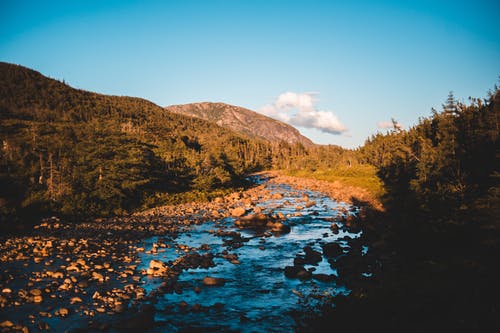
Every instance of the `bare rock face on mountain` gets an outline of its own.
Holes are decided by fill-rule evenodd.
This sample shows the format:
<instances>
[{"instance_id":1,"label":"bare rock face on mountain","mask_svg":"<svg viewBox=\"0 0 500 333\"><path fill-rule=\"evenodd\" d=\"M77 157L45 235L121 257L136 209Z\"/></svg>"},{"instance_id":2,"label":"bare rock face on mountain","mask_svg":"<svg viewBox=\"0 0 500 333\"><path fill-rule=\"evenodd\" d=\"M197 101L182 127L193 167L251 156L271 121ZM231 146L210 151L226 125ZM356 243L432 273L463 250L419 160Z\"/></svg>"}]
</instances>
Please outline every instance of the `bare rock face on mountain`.
<instances>
[{"instance_id":1,"label":"bare rock face on mountain","mask_svg":"<svg viewBox=\"0 0 500 333\"><path fill-rule=\"evenodd\" d=\"M307 147L313 146L312 141L300 134L298 130L291 126L253 111L244 108L223 103L217 103L204 102L200 103L196 103L180 105L174 105L166 107L167 110L176 113L192 116L213 122L219 125L252 138L258 138L273 142L277 142L284 141L292 144L296 143L300 143Z\"/></svg>"}]
</instances>

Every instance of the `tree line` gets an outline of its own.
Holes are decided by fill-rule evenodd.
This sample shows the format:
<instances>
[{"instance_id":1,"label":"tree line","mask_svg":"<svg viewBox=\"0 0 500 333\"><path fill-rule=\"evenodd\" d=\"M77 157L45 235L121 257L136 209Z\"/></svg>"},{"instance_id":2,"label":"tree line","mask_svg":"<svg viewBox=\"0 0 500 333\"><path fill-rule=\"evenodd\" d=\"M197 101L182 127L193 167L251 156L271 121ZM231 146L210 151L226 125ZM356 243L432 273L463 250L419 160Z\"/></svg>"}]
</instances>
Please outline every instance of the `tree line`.
<instances>
[{"instance_id":1,"label":"tree line","mask_svg":"<svg viewBox=\"0 0 500 333\"><path fill-rule=\"evenodd\" d=\"M457 101L451 92L440 112L433 109L430 117L421 119L417 125L407 130L402 130L395 126L389 133L375 135L368 139L358 152L360 161L377 167L379 176L384 183L387 193L385 200L389 208L403 212L417 212L428 217L432 216L436 220L471 221L480 218L491 221L494 216L499 216L500 198L500 144L500 93L497 86L486 99L470 98L469 104ZM460 219L467 214L468 218Z\"/></svg>"},{"instance_id":2,"label":"tree line","mask_svg":"<svg viewBox=\"0 0 500 333\"><path fill-rule=\"evenodd\" d=\"M299 144L291 145L285 142L273 142L251 139L203 120L169 112L151 102L138 98L102 95L72 88L60 81L48 78L39 73L23 67L0 62L0 132L2 143L0 154L0 210L3 223L11 223L16 217L22 219L29 213L34 216L52 213L76 217L103 216L126 213L154 205L196 199L206 199L243 184L248 173L271 168L288 169L314 165L318 167L331 164L342 151L340 147L333 146L308 149Z\"/></svg>"},{"instance_id":3,"label":"tree line","mask_svg":"<svg viewBox=\"0 0 500 333\"><path fill-rule=\"evenodd\" d=\"M76 89L22 66L0 63L0 132L2 143L0 151L0 213L5 224L21 212L64 214L70 216L102 216L125 213L163 203L194 199L205 199L244 184L247 173L269 169L296 170L331 170L359 165L373 165L386 190L386 205L397 207L403 211L418 210L426 214L442 215L451 210L457 212L470 211L470 207L498 207L498 175L499 95L497 87L486 99L471 99L468 105L456 101L451 93L441 112L433 111L432 117L420 119L420 123L407 131L396 126L389 133L373 135L357 150L347 150L335 145L306 147L302 145L252 139L203 120L169 112L153 103L139 98L103 95Z\"/></svg>"}]
</instances>

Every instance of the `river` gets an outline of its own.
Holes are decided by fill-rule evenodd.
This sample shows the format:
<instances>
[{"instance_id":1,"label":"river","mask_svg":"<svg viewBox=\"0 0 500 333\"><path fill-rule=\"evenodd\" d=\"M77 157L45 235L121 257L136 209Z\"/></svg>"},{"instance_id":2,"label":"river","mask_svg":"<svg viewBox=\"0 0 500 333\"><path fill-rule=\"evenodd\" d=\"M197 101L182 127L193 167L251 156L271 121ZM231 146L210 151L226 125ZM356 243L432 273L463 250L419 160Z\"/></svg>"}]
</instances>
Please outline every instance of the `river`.
<instances>
[{"instance_id":1,"label":"river","mask_svg":"<svg viewBox=\"0 0 500 333\"><path fill-rule=\"evenodd\" d=\"M155 259L172 263L183 251L179 249L189 247L201 254L213 253L215 267L184 270L179 279L182 290L160 296L156 305L156 320L162 322L172 332L188 328L199 328L206 332L236 331L247 332L291 332L295 326L293 314L340 293L348 294L349 290L335 279L338 275L333 259L322 256L320 261L305 264L304 268L312 273L313 278L299 279L286 277L283 270L287 266L294 266L294 258L304 256L304 246L321 253L323 244L336 242L340 245L344 253L350 251L350 241L360 236L361 232L355 233L347 231L338 221L339 229L335 234L331 228L332 222L348 214L355 215L358 209L347 204L336 202L321 193L294 189L285 184L268 184L267 188L277 195L275 199L260 202L256 205L266 214L282 214L285 218L284 224L290 226L290 233L276 233L248 228L238 228L234 226L235 218L228 218L186 228L178 237L169 241L170 248L155 254L141 254L141 268L146 269L150 260ZM242 240L235 249L219 231L240 233ZM202 282L205 276L224 278L224 286L204 286ZM143 287L149 292L158 287L162 279L145 277ZM220 253L234 254L238 258L235 264L224 258ZM158 236L145 241L144 247L148 249L158 242ZM320 281L314 276L330 276L332 281ZM363 247L360 256L364 255L368 249Z\"/></svg>"},{"instance_id":2,"label":"river","mask_svg":"<svg viewBox=\"0 0 500 333\"><path fill-rule=\"evenodd\" d=\"M52 218L36 226L31 235L4 238L0 245L0 327L2 331L36 331L69 332L119 331L125 328L154 332L289 332L295 330L300 314L313 312L322 302L332 302L337 294L350 294L346 282L354 281L361 276L370 277L369 260L365 260L369 249L359 242L363 226L344 223L359 213L359 208L346 203L337 202L320 192L294 188L287 184L268 181L263 176L255 176L256 189L243 193L237 201L226 199L218 206L210 203L205 206L187 205L174 209L171 215L159 213L151 215L99 219L76 225ZM174 273L174 277L156 276L147 273L154 261ZM278 229L263 227L256 228L253 221L247 217L260 215L278 225ZM208 218L214 212L201 214L196 207L222 207L219 218ZM227 211L245 206L243 217L235 217Z\"/></svg>"}]
</instances>

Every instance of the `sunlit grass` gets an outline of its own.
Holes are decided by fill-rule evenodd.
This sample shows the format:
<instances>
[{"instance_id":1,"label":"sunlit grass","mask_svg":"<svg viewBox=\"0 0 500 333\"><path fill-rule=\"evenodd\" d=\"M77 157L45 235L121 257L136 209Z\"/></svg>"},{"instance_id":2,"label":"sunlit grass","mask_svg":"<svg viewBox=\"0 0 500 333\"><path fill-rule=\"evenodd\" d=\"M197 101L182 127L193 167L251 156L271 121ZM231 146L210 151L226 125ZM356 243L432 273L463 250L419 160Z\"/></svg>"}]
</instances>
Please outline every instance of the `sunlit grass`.
<instances>
[{"instance_id":1,"label":"sunlit grass","mask_svg":"<svg viewBox=\"0 0 500 333\"><path fill-rule=\"evenodd\" d=\"M384 193L383 183L376 174L377 171L375 167L367 164L354 164L350 166L340 166L335 168L323 169L319 169L314 171L302 169L303 170L297 170L289 171L288 174L293 176L318 179L319 180L323 180L331 182L337 181L352 186L362 188L368 191L373 195L380 198Z\"/></svg>"}]
</instances>

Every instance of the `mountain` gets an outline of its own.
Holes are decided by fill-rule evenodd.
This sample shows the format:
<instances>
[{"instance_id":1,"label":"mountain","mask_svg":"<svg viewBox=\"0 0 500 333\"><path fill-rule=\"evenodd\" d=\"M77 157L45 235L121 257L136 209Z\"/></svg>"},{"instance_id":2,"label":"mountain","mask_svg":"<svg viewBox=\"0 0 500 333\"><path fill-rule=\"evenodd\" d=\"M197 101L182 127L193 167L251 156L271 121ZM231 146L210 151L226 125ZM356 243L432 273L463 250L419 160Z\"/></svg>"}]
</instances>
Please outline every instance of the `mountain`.
<instances>
[{"instance_id":1,"label":"mountain","mask_svg":"<svg viewBox=\"0 0 500 333\"><path fill-rule=\"evenodd\" d=\"M200 103L195 103L180 105L174 105L166 107L166 110L179 114L187 115L203 119L215 123L220 126L227 128L251 138L260 138L272 142L277 142L284 141L290 144L300 143L306 147L310 147L315 146L311 140L300 134L298 130L291 126L253 111L244 108L223 103L217 103L204 102Z\"/></svg>"},{"instance_id":2,"label":"mountain","mask_svg":"<svg viewBox=\"0 0 500 333\"><path fill-rule=\"evenodd\" d=\"M63 82L45 76L38 72L22 66L0 62L0 222L9 222L10 218L1 218L20 212L52 212L70 215L107 215L127 212L160 203L196 199L193 195L204 198L210 193L238 185L249 172L270 168L277 160L273 156L278 148L273 148L270 143L260 140L250 139L209 121L171 112L149 101L140 98L106 95L73 88Z\"/></svg>"},{"instance_id":3,"label":"mountain","mask_svg":"<svg viewBox=\"0 0 500 333\"><path fill-rule=\"evenodd\" d=\"M160 204L211 199L242 185L248 173L266 169L302 169L306 167L328 167L341 160L342 148L314 145L289 126L245 109L223 104L202 103L191 106L177 106L164 108L144 99L134 97L106 95L74 88L26 67L0 62L0 226L49 214L61 214L79 219L91 216L106 216L130 212ZM192 113L206 114L207 120L180 112L188 109Z\"/></svg>"}]
</instances>

